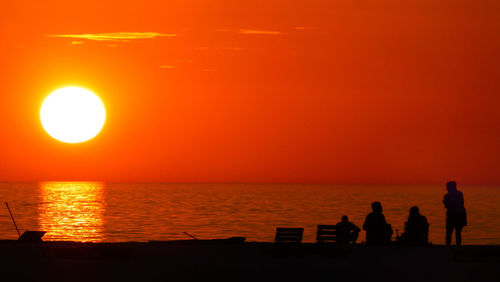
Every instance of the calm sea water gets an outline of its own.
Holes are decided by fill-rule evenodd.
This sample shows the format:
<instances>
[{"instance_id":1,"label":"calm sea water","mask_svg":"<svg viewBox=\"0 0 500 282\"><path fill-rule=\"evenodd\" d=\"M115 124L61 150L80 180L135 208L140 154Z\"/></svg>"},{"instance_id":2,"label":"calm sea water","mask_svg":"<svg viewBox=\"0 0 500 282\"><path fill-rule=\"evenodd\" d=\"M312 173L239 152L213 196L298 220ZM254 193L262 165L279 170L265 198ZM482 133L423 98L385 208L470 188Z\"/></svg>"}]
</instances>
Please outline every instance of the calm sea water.
<instances>
[{"instance_id":1,"label":"calm sea water","mask_svg":"<svg viewBox=\"0 0 500 282\"><path fill-rule=\"evenodd\" d=\"M21 230L47 230L44 240L67 240L101 242L189 239L183 232L187 232L201 239L243 236L250 241L272 241L276 227L305 227L304 241L314 242L316 224L336 224L345 213L356 224L361 227L365 217L370 211L370 203L376 200L381 201L387 221L396 229L402 230L410 207L416 205L420 207L421 213L427 217L430 224L430 240L436 244L444 244L445 211L442 202L445 186L358 185L212 184L124 184L81 182L47 182L43 183L0 183L0 200L8 202ZM464 192L469 224L463 234L465 244L500 244L500 187L477 187L467 186L458 188ZM0 239L16 239L17 235L6 207L0 206ZM365 239L364 231L360 236L360 241Z\"/></svg>"}]
</instances>

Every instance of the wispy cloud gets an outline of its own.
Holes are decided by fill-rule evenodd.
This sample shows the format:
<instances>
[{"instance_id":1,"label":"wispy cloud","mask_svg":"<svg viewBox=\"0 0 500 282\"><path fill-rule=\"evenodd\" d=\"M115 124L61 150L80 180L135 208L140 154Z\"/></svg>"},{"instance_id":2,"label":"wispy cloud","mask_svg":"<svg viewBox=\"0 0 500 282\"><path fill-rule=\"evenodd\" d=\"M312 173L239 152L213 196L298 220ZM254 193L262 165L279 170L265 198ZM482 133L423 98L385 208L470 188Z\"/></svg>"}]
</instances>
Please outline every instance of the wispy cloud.
<instances>
[{"instance_id":1,"label":"wispy cloud","mask_svg":"<svg viewBox=\"0 0 500 282\"><path fill-rule=\"evenodd\" d=\"M50 37L61 38L82 39L98 41L119 41L126 42L131 40L140 39L150 39L160 37L174 37L178 34L169 34L153 32L115 32L113 33L104 33L82 34L51 34L46 36Z\"/></svg>"},{"instance_id":2,"label":"wispy cloud","mask_svg":"<svg viewBox=\"0 0 500 282\"><path fill-rule=\"evenodd\" d=\"M80 45L84 43L85 42L79 41L73 41L72 40L71 45Z\"/></svg>"},{"instance_id":3,"label":"wispy cloud","mask_svg":"<svg viewBox=\"0 0 500 282\"><path fill-rule=\"evenodd\" d=\"M280 35L284 33L277 31L263 30L245 29L241 29L240 28L239 33L243 34L247 34L264 35Z\"/></svg>"},{"instance_id":4,"label":"wispy cloud","mask_svg":"<svg viewBox=\"0 0 500 282\"><path fill-rule=\"evenodd\" d=\"M203 47L198 47L194 48L195 50L208 51L215 51L226 50L237 51L244 50L244 48L240 47L215 47L201 46Z\"/></svg>"},{"instance_id":5,"label":"wispy cloud","mask_svg":"<svg viewBox=\"0 0 500 282\"><path fill-rule=\"evenodd\" d=\"M165 69L172 69L176 67L172 65L171 65L161 65L160 68Z\"/></svg>"},{"instance_id":6,"label":"wispy cloud","mask_svg":"<svg viewBox=\"0 0 500 282\"><path fill-rule=\"evenodd\" d=\"M188 60L182 59L174 59L173 62L176 63L191 63L194 61L191 59L186 59Z\"/></svg>"},{"instance_id":7,"label":"wispy cloud","mask_svg":"<svg viewBox=\"0 0 500 282\"><path fill-rule=\"evenodd\" d=\"M315 27L307 26L298 26L294 28L297 30L311 30L315 29Z\"/></svg>"}]
</instances>

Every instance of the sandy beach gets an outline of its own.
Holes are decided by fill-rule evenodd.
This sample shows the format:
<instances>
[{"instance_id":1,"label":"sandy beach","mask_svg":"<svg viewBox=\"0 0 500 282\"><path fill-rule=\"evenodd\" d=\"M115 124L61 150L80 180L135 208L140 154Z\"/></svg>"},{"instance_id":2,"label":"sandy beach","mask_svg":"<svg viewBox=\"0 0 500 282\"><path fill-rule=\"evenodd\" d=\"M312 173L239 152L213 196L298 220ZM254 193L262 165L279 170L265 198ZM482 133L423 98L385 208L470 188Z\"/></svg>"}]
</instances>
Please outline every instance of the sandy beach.
<instances>
[{"instance_id":1,"label":"sandy beach","mask_svg":"<svg viewBox=\"0 0 500 282\"><path fill-rule=\"evenodd\" d=\"M198 281L210 279L240 281L278 280L310 281L314 279L325 279L335 281L496 281L500 275L500 246L464 246L460 248L447 248L443 246L415 247L369 247L360 245L349 247L321 246L306 243L299 246L278 246L273 243L215 244L193 244L189 241L164 243L88 243L66 242L45 242L41 244L21 244L15 241L2 241L0 245L1 258L0 267L4 277L11 277L18 281L154 281Z\"/></svg>"}]
</instances>

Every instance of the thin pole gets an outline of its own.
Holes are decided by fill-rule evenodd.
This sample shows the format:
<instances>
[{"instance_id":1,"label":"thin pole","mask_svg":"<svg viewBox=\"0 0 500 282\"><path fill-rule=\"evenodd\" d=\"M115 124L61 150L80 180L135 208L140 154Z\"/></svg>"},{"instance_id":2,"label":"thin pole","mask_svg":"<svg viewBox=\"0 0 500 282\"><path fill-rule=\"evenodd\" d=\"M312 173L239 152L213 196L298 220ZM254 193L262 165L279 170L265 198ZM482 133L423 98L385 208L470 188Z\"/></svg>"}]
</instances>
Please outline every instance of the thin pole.
<instances>
[{"instance_id":1,"label":"thin pole","mask_svg":"<svg viewBox=\"0 0 500 282\"><path fill-rule=\"evenodd\" d=\"M197 240L199 239L194 236L186 232L183 232L184 234L196 240Z\"/></svg>"},{"instance_id":2,"label":"thin pole","mask_svg":"<svg viewBox=\"0 0 500 282\"><path fill-rule=\"evenodd\" d=\"M20 238L21 234L20 233L17 225L9 207L8 202L5 202L6 205L10 215L15 227L17 232Z\"/></svg>"}]
</instances>

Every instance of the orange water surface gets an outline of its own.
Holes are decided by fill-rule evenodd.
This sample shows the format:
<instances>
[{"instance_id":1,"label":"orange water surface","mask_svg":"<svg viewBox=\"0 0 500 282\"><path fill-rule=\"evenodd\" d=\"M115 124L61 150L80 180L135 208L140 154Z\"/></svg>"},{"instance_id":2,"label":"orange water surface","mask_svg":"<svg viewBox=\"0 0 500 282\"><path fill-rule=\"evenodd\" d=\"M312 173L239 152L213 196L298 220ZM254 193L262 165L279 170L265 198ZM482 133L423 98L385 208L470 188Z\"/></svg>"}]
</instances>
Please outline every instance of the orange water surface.
<instances>
[{"instance_id":1,"label":"orange water surface","mask_svg":"<svg viewBox=\"0 0 500 282\"><path fill-rule=\"evenodd\" d=\"M314 242L316 224L335 224L343 214L348 215L351 221L361 227L365 217L370 211L370 204L376 200L381 201L387 221L392 224L395 233L402 230L410 207L416 205L420 207L421 213L427 217L430 224L430 240L435 244L444 244L445 209L442 204L442 198L445 192L445 186L371 185L321 185L287 184L158 184L79 182L45 182L41 183L0 183L0 200L8 201L20 230L47 230L44 240L62 240L103 242L190 239L182 232L187 232L201 239L243 236L249 241L273 241L275 227L305 227L304 242ZM464 192L469 224L464 230L464 244L500 244L500 204L500 187L467 186L458 188ZM0 231L3 239L15 239L17 234L6 208L1 208L0 213ZM364 231L360 236L360 241L365 239Z\"/></svg>"}]
</instances>

